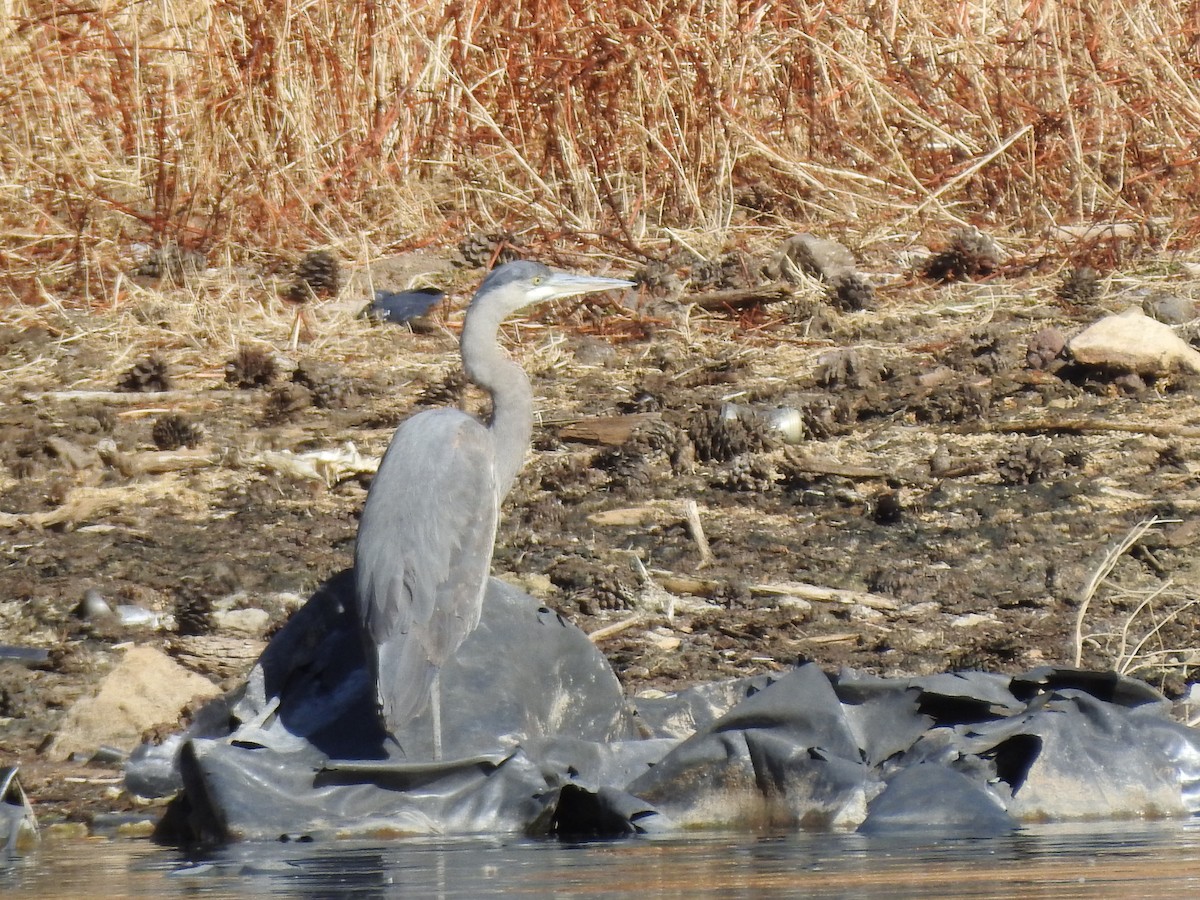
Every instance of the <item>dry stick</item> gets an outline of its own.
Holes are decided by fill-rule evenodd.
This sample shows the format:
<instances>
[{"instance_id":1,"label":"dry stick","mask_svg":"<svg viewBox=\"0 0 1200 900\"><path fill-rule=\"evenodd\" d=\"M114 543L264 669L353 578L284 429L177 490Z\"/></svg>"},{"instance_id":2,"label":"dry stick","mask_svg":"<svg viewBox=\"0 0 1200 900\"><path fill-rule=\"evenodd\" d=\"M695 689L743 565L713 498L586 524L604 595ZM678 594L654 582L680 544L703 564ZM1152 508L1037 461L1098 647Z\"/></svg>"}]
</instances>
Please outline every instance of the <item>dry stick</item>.
<instances>
[{"instance_id":1,"label":"dry stick","mask_svg":"<svg viewBox=\"0 0 1200 900\"><path fill-rule=\"evenodd\" d=\"M1178 618L1182 613L1196 604L1195 600L1190 600L1168 613L1161 621L1156 623L1138 642L1129 654L1126 660L1118 659L1117 671L1123 674L1128 674L1133 670L1135 662L1139 659L1148 659L1154 656L1155 650L1146 654L1142 652L1146 642L1161 632L1164 627L1172 621ZM1171 583L1167 582L1161 590L1165 590ZM1124 630L1121 638L1124 644L1125 635ZM1172 651L1157 651L1161 653L1169 653ZM1156 595L1162 592L1157 590ZM1150 597L1146 602L1154 598Z\"/></svg>"},{"instance_id":2,"label":"dry stick","mask_svg":"<svg viewBox=\"0 0 1200 900\"><path fill-rule=\"evenodd\" d=\"M179 390L154 392L87 390L66 390L41 392L23 391L18 395L20 400L27 403L43 401L101 401L114 404L163 403L173 403L198 399L198 392Z\"/></svg>"},{"instance_id":3,"label":"dry stick","mask_svg":"<svg viewBox=\"0 0 1200 900\"><path fill-rule=\"evenodd\" d=\"M794 289L780 282L755 287L715 291L697 294L685 297L686 302L707 311L713 311L779 302L791 299L795 296Z\"/></svg>"},{"instance_id":4,"label":"dry stick","mask_svg":"<svg viewBox=\"0 0 1200 900\"><path fill-rule=\"evenodd\" d=\"M868 608L883 611L896 611L899 605L892 598L867 592L826 587L799 582L782 582L767 584L753 584L748 587L752 594L791 596L815 602L832 602L847 605L860 604Z\"/></svg>"},{"instance_id":5,"label":"dry stick","mask_svg":"<svg viewBox=\"0 0 1200 900\"><path fill-rule=\"evenodd\" d=\"M1092 599L1099 586L1111 573L1120 557L1130 549L1150 530L1160 524L1176 521L1154 516L1135 525L1118 544L1111 548L1082 589L1079 609L1076 616L1073 639L1075 651L1073 664L1077 667L1081 665L1083 641L1083 622Z\"/></svg>"},{"instance_id":6,"label":"dry stick","mask_svg":"<svg viewBox=\"0 0 1200 900\"><path fill-rule=\"evenodd\" d=\"M643 614L637 613L627 618L589 633L588 636L592 643L597 643L614 636L638 624L643 618Z\"/></svg>"},{"instance_id":7,"label":"dry stick","mask_svg":"<svg viewBox=\"0 0 1200 900\"><path fill-rule=\"evenodd\" d=\"M696 542L700 556L700 560L697 569L705 567L714 560L701 523L698 506L695 500L689 499L684 502L684 513L690 535Z\"/></svg>"},{"instance_id":8,"label":"dry stick","mask_svg":"<svg viewBox=\"0 0 1200 900\"><path fill-rule=\"evenodd\" d=\"M1165 438L1174 437L1200 440L1200 427L1174 426L1166 424L1148 423L1144 424L1082 419L1066 419L1062 420L1040 419L1029 422L1017 422L1009 421L973 423L951 429L952 433L969 434L1013 433L1120 433L1143 434Z\"/></svg>"}]
</instances>

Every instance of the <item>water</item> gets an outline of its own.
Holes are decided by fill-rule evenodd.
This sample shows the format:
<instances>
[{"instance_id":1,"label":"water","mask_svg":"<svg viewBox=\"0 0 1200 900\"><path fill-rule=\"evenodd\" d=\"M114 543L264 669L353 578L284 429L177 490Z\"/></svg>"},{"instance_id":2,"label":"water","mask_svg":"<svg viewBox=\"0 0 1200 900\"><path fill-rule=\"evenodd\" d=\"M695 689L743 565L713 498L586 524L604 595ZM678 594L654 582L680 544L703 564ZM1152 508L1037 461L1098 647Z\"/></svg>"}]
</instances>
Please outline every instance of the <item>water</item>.
<instances>
[{"instance_id":1,"label":"water","mask_svg":"<svg viewBox=\"0 0 1200 900\"><path fill-rule=\"evenodd\" d=\"M353 897L475 898L493 894L520 897L661 897L716 898L775 897L1151 898L1200 896L1200 822L1119 825L1097 828L1033 827L1009 837L982 840L870 838L856 835L794 834L783 836L713 835L576 844L497 838L398 841L385 844L344 843L239 845L197 859L141 841L96 840L47 844L28 855L0 863L0 894L6 897Z\"/></svg>"}]
</instances>

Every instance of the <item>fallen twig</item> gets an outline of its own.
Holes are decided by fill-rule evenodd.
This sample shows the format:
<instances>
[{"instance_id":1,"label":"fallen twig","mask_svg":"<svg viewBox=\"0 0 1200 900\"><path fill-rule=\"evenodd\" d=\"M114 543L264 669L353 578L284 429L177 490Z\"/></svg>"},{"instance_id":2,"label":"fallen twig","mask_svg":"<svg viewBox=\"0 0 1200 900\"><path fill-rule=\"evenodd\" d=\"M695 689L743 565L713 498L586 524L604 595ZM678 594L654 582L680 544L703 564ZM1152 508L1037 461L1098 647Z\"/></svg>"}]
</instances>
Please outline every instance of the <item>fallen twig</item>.
<instances>
[{"instance_id":1,"label":"fallen twig","mask_svg":"<svg viewBox=\"0 0 1200 900\"><path fill-rule=\"evenodd\" d=\"M690 535L697 544L700 558L697 568L702 568L710 564L713 560L713 556L705 535L699 514L699 509L695 500L689 499L684 502L684 515Z\"/></svg>"},{"instance_id":2,"label":"fallen twig","mask_svg":"<svg viewBox=\"0 0 1200 900\"><path fill-rule=\"evenodd\" d=\"M799 582L766 583L749 586L751 594L782 596L791 596L815 602L829 602L850 605L860 604L868 608L883 611L894 611L898 609L898 603L891 598L867 592L826 587Z\"/></svg>"},{"instance_id":3,"label":"fallen twig","mask_svg":"<svg viewBox=\"0 0 1200 900\"><path fill-rule=\"evenodd\" d=\"M607 626L596 629L588 634L589 639L594 643L598 643L623 632L640 623L643 619L643 613L635 613L634 615Z\"/></svg>"},{"instance_id":4,"label":"fallen twig","mask_svg":"<svg viewBox=\"0 0 1200 900\"><path fill-rule=\"evenodd\" d=\"M780 282L752 287L707 292L684 297L682 301L708 311L717 311L785 301L793 298L795 294L791 287Z\"/></svg>"},{"instance_id":5,"label":"fallen twig","mask_svg":"<svg viewBox=\"0 0 1200 900\"><path fill-rule=\"evenodd\" d=\"M1027 422L1009 421L987 422L977 422L952 428L953 433L966 434L1017 433L1022 434L1061 433L1067 434L1114 433L1147 434L1154 437L1200 439L1200 427L1180 426L1162 423L1140 423L1118 422L1095 419L1067 419L1061 420L1039 419Z\"/></svg>"}]
</instances>

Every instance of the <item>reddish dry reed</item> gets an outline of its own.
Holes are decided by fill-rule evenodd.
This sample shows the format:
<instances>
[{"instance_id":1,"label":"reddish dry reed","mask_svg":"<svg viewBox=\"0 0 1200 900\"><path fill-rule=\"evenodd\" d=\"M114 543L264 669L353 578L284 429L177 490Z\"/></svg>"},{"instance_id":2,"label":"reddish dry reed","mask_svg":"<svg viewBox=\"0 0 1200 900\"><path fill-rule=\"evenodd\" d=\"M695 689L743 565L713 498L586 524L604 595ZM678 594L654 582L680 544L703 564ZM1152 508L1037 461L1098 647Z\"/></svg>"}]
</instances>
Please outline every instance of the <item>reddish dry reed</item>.
<instances>
[{"instance_id":1,"label":"reddish dry reed","mask_svg":"<svg viewBox=\"0 0 1200 900\"><path fill-rule=\"evenodd\" d=\"M356 255L424 241L452 242L467 228L505 228L548 240L563 235L637 253L673 231L701 232L719 241L744 226L778 229L849 227L854 233L914 233L931 224L969 221L1018 233L1039 233L1052 223L1152 219L1191 232L1200 192L1200 3L1122 0L932 0L918 5L882 0L776 3L723 0L461 0L423 3L136 0L13 0L0 6L0 292L33 299L48 291L88 293L128 265L130 244L178 242L232 259L329 243Z\"/></svg>"}]
</instances>

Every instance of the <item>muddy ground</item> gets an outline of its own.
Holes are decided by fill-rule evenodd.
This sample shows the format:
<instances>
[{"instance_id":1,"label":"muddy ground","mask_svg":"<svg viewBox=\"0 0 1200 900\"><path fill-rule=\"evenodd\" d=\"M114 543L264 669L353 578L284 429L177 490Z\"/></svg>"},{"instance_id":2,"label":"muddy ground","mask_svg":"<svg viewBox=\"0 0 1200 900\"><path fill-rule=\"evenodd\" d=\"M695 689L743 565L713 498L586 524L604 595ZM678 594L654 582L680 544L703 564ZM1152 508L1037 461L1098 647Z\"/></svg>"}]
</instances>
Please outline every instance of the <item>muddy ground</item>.
<instances>
[{"instance_id":1,"label":"muddy ground","mask_svg":"<svg viewBox=\"0 0 1200 900\"><path fill-rule=\"evenodd\" d=\"M801 279L786 299L706 310L679 304L653 277L633 296L564 304L507 329L509 344L532 377L540 420L527 466L506 505L493 567L596 636L629 693L788 668L801 660L889 675L972 668L1009 672L1074 661L1076 622L1085 587L1111 547L1151 515L1168 519L1117 561L1083 616L1082 664L1136 672L1177 696L1200 665L1192 601L1200 584L1200 453L1194 378L1141 379L1081 369L1054 357L1054 328L1067 337L1109 312L1199 292L1188 268L1167 257L1144 259L1074 288L1062 263L1004 267L984 277L938 284L885 255L864 264L874 303L841 300L814 279ZM130 809L115 763L53 762L41 753L68 706L93 688L128 642L156 645L226 688L235 686L264 640L320 581L349 564L369 474L303 478L263 451L302 453L354 444L365 457L381 455L397 423L422 406L460 403L477 412L487 403L457 377L456 327L479 270L446 271L429 279L452 288L447 302L418 332L355 318L363 285L352 279L339 300L313 306L298 351L286 346L291 314L271 285L232 290L229 273L209 270L180 287L142 283L105 308L9 308L0 329L0 644L47 649L45 661L0 660L0 764L17 764L42 817L91 821L101 812ZM727 403L762 412L787 407L805 436L794 444L747 413L733 425L720 416ZM159 616L145 625L81 614L77 607L91 588L111 605L138 606ZM265 630L227 628L229 609L265 609Z\"/></svg>"}]
</instances>

